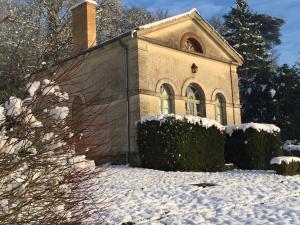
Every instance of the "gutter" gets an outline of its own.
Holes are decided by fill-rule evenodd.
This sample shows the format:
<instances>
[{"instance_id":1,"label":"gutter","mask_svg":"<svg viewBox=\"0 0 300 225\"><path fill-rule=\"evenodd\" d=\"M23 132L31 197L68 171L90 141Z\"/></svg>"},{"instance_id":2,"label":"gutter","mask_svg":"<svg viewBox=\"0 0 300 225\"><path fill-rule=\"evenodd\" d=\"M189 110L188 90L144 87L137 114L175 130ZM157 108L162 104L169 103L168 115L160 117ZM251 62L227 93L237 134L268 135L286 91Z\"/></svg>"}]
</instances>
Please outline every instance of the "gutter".
<instances>
[{"instance_id":1,"label":"gutter","mask_svg":"<svg viewBox=\"0 0 300 225\"><path fill-rule=\"evenodd\" d=\"M130 126L130 105L129 86L129 53L127 44L126 44L121 40L119 40L120 47L121 46L124 50L124 57L125 73L124 71L125 79L125 84L126 108L126 115L127 133L127 147L126 160L126 164L129 164L130 160L131 147L131 143L130 139L131 135Z\"/></svg>"},{"instance_id":2,"label":"gutter","mask_svg":"<svg viewBox=\"0 0 300 225\"><path fill-rule=\"evenodd\" d=\"M234 95L233 86L232 70L232 61L230 61L230 74L231 90L232 101L233 113L233 120L234 124L236 124L235 111Z\"/></svg>"}]
</instances>

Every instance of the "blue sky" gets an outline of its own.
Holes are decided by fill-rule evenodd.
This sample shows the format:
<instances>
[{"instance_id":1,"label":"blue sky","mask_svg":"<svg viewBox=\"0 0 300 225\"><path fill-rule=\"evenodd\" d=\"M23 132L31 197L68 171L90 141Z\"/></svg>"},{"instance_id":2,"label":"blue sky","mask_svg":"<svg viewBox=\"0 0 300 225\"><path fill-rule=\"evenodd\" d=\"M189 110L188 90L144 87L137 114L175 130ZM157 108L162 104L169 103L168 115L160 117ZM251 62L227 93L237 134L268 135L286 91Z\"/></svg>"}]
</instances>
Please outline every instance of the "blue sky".
<instances>
[{"instance_id":1,"label":"blue sky","mask_svg":"<svg viewBox=\"0 0 300 225\"><path fill-rule=\"evenodd\" d=\"M287 63L292 64L300 59L300 0L248 0L251 9L256 12L265 13L281 18L285 19L285 24L282 28L282 42L281 46L277 47L279 54L279 64ZM154 10L160 8L168 9L171 15L175 15L189 10L192 8L197 8L200 13L204 18L209 19L213 16L222 15L229 11L230 7L234 5L235 0L124 0L126 5L131 6L142 6L150 10Z\"/></svg>"}]
</instances>

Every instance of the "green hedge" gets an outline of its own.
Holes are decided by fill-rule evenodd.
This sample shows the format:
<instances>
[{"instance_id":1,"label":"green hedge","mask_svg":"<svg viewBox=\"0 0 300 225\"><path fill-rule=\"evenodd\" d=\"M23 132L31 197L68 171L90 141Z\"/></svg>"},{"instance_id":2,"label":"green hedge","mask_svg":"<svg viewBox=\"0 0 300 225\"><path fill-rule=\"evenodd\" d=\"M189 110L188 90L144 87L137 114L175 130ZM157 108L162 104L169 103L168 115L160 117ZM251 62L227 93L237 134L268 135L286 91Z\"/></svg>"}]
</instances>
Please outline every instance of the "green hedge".
<instances>
[{"instance_id":1,"label":"green hedge","mask_svg":"<svg viewBox=\"0 0 300 225\"><path fill-rule=\"evenodd\" d=\"M245 129L238 129L226 135L225 154L225 163L234 163L238 168L243 169L270 169L270 160L275 157L283 155L283 152L281 148L281 143L280 132L269 132L262 130L258 130L251 127Z\"/></svg>"},{"instance_id":2,"label":"green hedge","mask_svg":"<svg viewBox=\"0 0 300 225\"><path fill-rule=\"evenodd\" d=\"M291 151L293 150L289 151L284 150L284 154L285 156L289 156L294 157L292 156L296 157L300 157L300 151Z\"/></svg>"},{"instance_id":3,"label":"green hedge","mask_svg":"<svg viewBox=\"0 0 300 225\"><path fill-rule=\"evenodd\" d=\"M298 157L283 156L281 157L277 157L273 158L270 162L272 170L273 169L278 173L276 174L285 175L295 175L300 174L300 158Z\"/></svg>"},{"instance_id":4,"label":"green hedge","mask_svg":"<svg viewBox=\"0 0 300 225\"><path fill-rule=\"evenodd\" d=\"M224 147L225 137L224 132L219 129L215 126L211 126L207 128L198 123L192 124L185 119L179 120L172 117L168 117L160 121L154 120L138 123L138 144L142 165L143 167L168 171L221 171L224 167Z\"/></svg>"},{"instance_id":5,"label":"green hedge","mask_svg":"<svg viewBox=\"0 0 300 225\"><path fill-rule=\"evenodd\" d=\"M274 164L270 167L275 170L277 174L284 175L293 176L291 175L296 175L300 174L300 162L296 162L294 161L289 163L283 162L279 165L278 164Z\"/></svg>"}]
</instances>

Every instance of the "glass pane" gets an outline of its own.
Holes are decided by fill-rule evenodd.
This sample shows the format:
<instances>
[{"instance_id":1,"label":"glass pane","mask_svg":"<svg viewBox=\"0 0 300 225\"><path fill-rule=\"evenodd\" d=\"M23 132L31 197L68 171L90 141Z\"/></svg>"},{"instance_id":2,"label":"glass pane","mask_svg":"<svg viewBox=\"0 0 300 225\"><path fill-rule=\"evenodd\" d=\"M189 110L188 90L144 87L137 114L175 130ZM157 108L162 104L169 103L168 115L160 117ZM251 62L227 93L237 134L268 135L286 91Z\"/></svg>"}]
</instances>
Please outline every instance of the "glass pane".
<instances>
[{"instance_id":1,"label":"glass pane","mask_svg":"<svg viewBox=\"0 0 300 225\"><path fill-rule=\"evenodd\" d=\"M222 97L221 96L217 96L216 99L216 120L220 123L224 125L226 124L226 105Z\"/></svg>"},{"instance_id":2,"label":"glass pane","mask_svg":"<svg viewBox=\"0 0 300 225\"><path fill-rule=\"evenodd\" d=\"M188 115L192 115L197 116L198 112L197 105L199 101L196 99L196 95L195 90L192 86L188 86L186 95L187 99L187 105L186 103L187 108L186 112Z\"/></svg>"},{"instance_id":3,"label":"glass pane","mask_svg":"<svg viewBox=\"0 0 300 225\"><path fill-rule=\"evenodd\" d=\"M169 100L163 100L162 103L162 113L165 114L170 114L171 113L170 108Z\"/></svg>"},{"instance_id":4,"label":"glass pane","mask_svg":"<svg viewBox=\"0 0 300 225\"><path fill-rule=\"evenodd\" d=\"M160 99L160 103L161 113L164 114L168 114L172 113L171 103L171 99L170 92L167 86L166 85L162 85L160 89L161 95Z\"/></svg>"},{"instance_id":5,"label":"glass pane","mask_svg":"<svg viewBox=\"0 0 300 225\"><path fill-rule=\"evenodd\" d=\"M191 85L187 87L186 94L186 113L190 115L200 116L205 117L205 97L203 91L199 88L196 87L192 85Z\"/></svg>"}]
</instances>

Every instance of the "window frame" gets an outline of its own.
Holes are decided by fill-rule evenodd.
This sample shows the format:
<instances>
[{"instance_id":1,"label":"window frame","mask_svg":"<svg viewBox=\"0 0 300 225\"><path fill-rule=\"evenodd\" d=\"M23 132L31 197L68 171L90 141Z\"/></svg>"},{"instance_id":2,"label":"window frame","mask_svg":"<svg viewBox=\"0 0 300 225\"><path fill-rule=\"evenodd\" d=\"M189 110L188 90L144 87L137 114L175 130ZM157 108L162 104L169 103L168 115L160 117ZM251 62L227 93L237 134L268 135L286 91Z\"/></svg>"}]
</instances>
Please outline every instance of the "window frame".
<instances>
[{"instance_id":1,"label":"window frame","mask_svg":"<svg viewBox=\"0 0 300 225\"><path fill-rule=\"evenodd\" d=\"M172 87L168 84L165 83L160 86L160 113L163 114L170 114L174 113L174 93ZM167 106L167 107L164 106L168 105Z\"/></svg>"},{"instance_id":2,"label":"window frame","mask_svg":"<svg viewBox=\"0 0 300 225\"><path fill-rule=\"evenodd\" d=\"M206 110L205 95L202 89L199 85L192 83L193 84L189 84L186 89L185 95L186 101L185 99L186 110L186 114L189 115L204 117L206 117Z\"/></svg>"},{"instance_id":3,"label":"window frame","mask_svg":"<svg viewBox=\"0 0 300 225\"><path fill-rule=\"evenodd\" d=\"M187 52L191 52L203 54L202 46L201 45L195 38L191 37L189 38L187 38L184 44L184 50L189 51ZM190 45L188 48L187 44L190 43Z\"/></svg>"},{"instance_id":4,"label":"window frame","mask_svg":"<svg viewBox=\"0 0 300 225\"><path fill-rule=\"evenodd\" d=\"M180 48L185 51L198 54L205 55L206 53L205 47L200 37L198 37L195 33L189 32L183 35L180 41ZM188 40L192 40L192 42L196 42L197 44L195 45L197 45L196 49L199 48L197 49L201 48L200 49L199 51L189 51L186 47L186 43Z\"/></svg>"},{"instance_id":5,"label":"window frame","mask_svg":"<svg viewBox=\"0 0 300 225\"><path fill-rule=\"evenodd\" d=\"M221 124L223 125L227 125L227 121L226 104L226 100L223 94L219 93L217 93L215 97L215 120Z\"/></svg>"}]
</instances>

